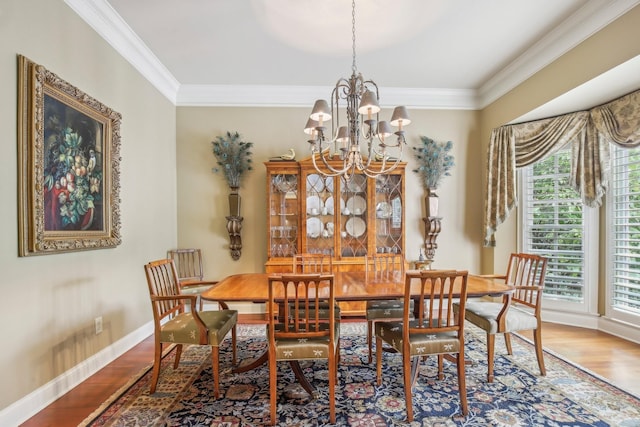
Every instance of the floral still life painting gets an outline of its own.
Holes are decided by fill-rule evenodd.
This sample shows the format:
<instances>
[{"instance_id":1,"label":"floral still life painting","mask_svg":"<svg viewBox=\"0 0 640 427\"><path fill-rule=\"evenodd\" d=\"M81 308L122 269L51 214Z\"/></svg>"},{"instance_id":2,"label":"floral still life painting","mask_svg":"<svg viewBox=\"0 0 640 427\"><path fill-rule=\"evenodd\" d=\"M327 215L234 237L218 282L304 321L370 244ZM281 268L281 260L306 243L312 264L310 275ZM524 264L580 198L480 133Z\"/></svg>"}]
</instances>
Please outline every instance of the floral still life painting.
<instances>
[{"instance_id":1,"label":"floral still life painting","mask_svg":"<svg viewBox=\"0 0 640 427\"><path fill-rule=\"evenodd\" d=\"M115 247L120 244L119 173L120 127L121 115L41 66L18 54L18 106L19 110L18 125L19 235L19 255L24 256Z\"/></svg>"},{"instance_id":2,"label":"floral still life painting","mask_svg":"<svg viewBox=\"0 0 640 427\"><path fill-rule=\"evenodd\" d=\"M44 167L45 230L100 230L103 226L103 219L100 214L104 193L102 182L103 175L102 164L97 159L102 157L101 149L96 142L100 140L103 130L100 123L52 98L45 95L45 120L44 137L46 157Z\"/></svg>"}]
</instances>

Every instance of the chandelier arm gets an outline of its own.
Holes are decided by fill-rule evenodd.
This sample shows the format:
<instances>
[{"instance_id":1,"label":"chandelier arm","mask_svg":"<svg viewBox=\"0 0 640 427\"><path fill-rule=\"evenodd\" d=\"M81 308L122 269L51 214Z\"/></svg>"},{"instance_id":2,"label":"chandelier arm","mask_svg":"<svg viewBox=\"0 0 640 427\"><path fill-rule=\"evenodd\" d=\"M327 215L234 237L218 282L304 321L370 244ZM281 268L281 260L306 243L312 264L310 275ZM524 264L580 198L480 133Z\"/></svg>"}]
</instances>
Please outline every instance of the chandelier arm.
<instances>
[{"instance_id":1,"label":"chandelier arm","mask_svg":"<svg viewBox=\"0 0 640 427\"><path fill-rule=\"evenodd\" d=\"M312 151L312 161L315 169L322 174L326 176L336 176L345 174L351 169L353 169L353 162L350 156L344 168L340 169L337 169L330 165L327 160L325 155L323 153L326 149L322 149L322 145L325 140L323 131L320 128L318 131L318 144L315 144L321 148L318 150ZM319 168L317 164L316 158L316 154L318 154L323 164L331 173L329 174Z\"/></svg>"},{"instance_id":2,"label":"chandelier arm","mask_svg":"<svg viewBox=\"0 0 640 427\"><path fill-rule=\"evenodd\" d=\"M319 156L323 160L323 164L332 172L328 173L323 170L321 170L316 160L316 155L318 154L317 152L312 154L312 162L314 166L315 169L324 176L329 176L333 177L340 176L345 174L345 171L341 170L337 170L330 166L326 161L323 156Z\"/></svg>"},{"instance_id":3,"label":"chandelier arm","mask_svg":"<svg viewBox=\"0 0 640 427\"><path fill-rule=\"evenodd\" d=\"M396 159L388 168L382 168L379 170L373 171L366 169L368 170L362 170L362 171L366 176L374 178L378 177L378 176L387 174L391 172L396 169L400 162L400 159Z\"/></svg>"},{"instance_id":4,"label":"chandelier arm","mask_svg":"<svg viewBox=\"0 0 640 427\"><path fill-rule=\"evenodd\" d=\"M396 164L396 162L390 167L389 168L382 171L377 171L373 172L366 170L364 170L361 172L370 178L376 178L380 176L381 175L386 175L392 172L398 167L399 161Z\"/></svg>"}]
</instances>

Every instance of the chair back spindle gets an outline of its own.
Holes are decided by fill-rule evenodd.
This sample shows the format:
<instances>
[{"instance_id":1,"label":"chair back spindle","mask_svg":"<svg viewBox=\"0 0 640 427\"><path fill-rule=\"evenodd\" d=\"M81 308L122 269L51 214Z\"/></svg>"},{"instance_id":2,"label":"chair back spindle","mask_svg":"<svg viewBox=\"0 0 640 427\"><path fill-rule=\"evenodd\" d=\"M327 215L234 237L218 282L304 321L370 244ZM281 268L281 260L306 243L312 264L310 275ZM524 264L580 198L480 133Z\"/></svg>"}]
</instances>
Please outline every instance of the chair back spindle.
<instances>
[{"instance_id":1,"label":"chair back spindle","mask_svg":"<svg viewBox=\"0 0 640 427\"><path fill-rule=\"evenodd\" d=\"M327 326L336 323L335 310L327 310L328 315L323 315L321 310L315 310L322 304L335 305L335 300L333 282L333 276L310 273L295 274L269 277L269 292L270 326L275 338L314 338L322 336L330 336L333 341L333 331ZM282 316L276 316L275 310L278 306Z\"/></svg>"},{"instance_id":2,"label":"chair back spindle","mask_svg":"<svg viewBox=\"0 0 640 427\"><path fill-rule=\"evenodd\" d=\"M177 273L180 280L184 282L193 281L202 281L204 276L201 249L186 248L188 249L175 249L168 251L168 258L173 259L176 265Z\"/></svg>"},{"instance_id":3,"label":"chair back spindle","mask_svg":"<svg viewBox=\"0 0 640 427\"><path fill-rule=\"evenodd\" d=\"M520 304L534 309L539 312L541 306L540 302L544 286L544 281L546 273L547 259L533 254L520 253L511 255L506 276L506 282L516 287L511 299L513 304Z\"/></svg>"},{"instance_id":4,"label":"chair back spindle","mask_svg":"<svg viewBox=\"0 0 640 427\"><path fill-rule=\"evenodd\" d=\"M175 265L180 289L183 294L195 294L199 296L199 305L201 311L204 307L204 302L200 295L218 282L215 280L204 280L202 253L200 249L192 248L184 248L182 249L174 249L167 251L167 258L173 261ZM229 308L226 304L219 302L218 304L224 308Z\"/></svg>"},{"instance_id":5,"label":"chair back spindle","mask_svg":"<svg viewBox=\"0 0 640 427\"><path fill-rule=\"evenodd\" d=\"M401 254L391 253L377 253L365 260L365 267L367 280L371 279L375 281L389 281L390 279L400 281L404 278L405 268L405 263L404 258Z\"/></svg>"},{"instance_id":6,"label":"chair back spindle","mask_svg":"<svg viewBox=\"0 0 640 427\"><path fill-rule=\"evenodd\" d=\"M185 311L185 305L184 300L170 299L165 299L161 297L175 296L180 294L179 283L174 262L167 262L163 260L158 260L145 265L145 271L150 294L154 318L155 322L159 324L160 321L167 317L172 317Z\"/></svg>"},{"instance_id":7,"label":"chair back spindle","mask_svg":"<svg viewBox=\"0 0 640 427\"><path fill-rule=\"evenodd\" d=\"M405 301L404 320L405 324L411 324L412 328L404 328L407 336L412 333L438 333L456 331L461 339L463 335L464 319L464 307L467 296L467 284L468 272L451 270L422 270L415 272L407 273L405 284ZM412 295L416 295L417 310L411 313L409 306ZM458 303L460 310L454 313L453 303ZM415 321L410 323L412 315L416 315Z\"/></svg>"},{"instance_id":8,"label":"chair back spindle","mask_svg":"<svg viewBox=\"0 0 640 427\"><path fill-rule=\"evenodd\" d=\"M324 254L301 253L293 256L293 266L292 271L294 274L301 273L308 273L331 274L333 270L332 256Z\"/></svg>"}]
</instances>

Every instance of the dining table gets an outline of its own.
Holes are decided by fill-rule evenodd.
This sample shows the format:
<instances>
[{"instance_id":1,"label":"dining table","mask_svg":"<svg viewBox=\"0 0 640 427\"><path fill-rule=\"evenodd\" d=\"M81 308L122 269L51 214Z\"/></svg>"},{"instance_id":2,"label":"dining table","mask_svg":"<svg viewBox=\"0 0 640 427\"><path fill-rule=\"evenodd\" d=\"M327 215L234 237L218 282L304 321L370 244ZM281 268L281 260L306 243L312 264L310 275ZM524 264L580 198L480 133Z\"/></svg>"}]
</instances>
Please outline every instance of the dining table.
<instances>
[{"instance_id":1,"label":"dining table","mask_svg":"<svg viewBox=\"0 0 640 427\"><path fill-rule=\"evenodd\" d=\"M404 273L398 272L388 275L378 275L364 271L338 271L333 273L334 279L334 289L336 301L365 301L404 298ZM228 303L232 302L243 302L264 303L268 302L268 277L281 275L286 273L262 273L243 273L227 276L201 294L202 298L209 301ZM469 274L467 284L467 294L468 298L487 296L499 296L513 292L513 287L500 280ZM415 283L415 293L419 294L419 284Z\"/></svg>"},{"instance_id":2,"label":"dining table","mask_svg":"<svg viewBox=\"0 0 640 427\"><path fill-rule=\"evenodd\" d=\"M334 293L336 301L367 301L403 298L405 291L404 273L399 271L386 275L379 275L364 271L337 271L332 274L334 278ZM269 292L268 277L277 276L288 273L243 273L227 276L200 295L205 300L220 303L223 307L228 307L228 303L250 302L255 303L267 303L269 299ZM509 295L513 292L513 287L500 280L474 275L469 275L467 281L467 298ZM248 363L241 364L233 368L233 373L244 372L254 369L268 361L268 352L265 351L260 357ZM300 366L297 362L291 361L291 367L298 381L307 392L313 394L314 388L305 377ZM415 281L415 293L412 289L412 294L420 295L419 281ZM275 299L282 298L277 293Z\"/></svg>"}]
</instances>

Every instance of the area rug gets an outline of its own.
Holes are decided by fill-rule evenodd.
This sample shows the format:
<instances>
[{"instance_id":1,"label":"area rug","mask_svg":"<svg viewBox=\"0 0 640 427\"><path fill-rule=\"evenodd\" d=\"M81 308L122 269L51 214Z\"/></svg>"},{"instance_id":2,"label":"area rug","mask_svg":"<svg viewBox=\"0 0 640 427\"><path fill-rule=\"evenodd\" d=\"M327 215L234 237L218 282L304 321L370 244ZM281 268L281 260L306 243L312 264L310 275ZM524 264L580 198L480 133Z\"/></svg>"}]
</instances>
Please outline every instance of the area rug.
<instances>
[{"instance_id":1,"label":"area rug","mask_svg":"<svg viewBox=\"0 0 640 427\"><path fill-rule=\"evenodd\" d=\"M467 382L469 413L467 417L461 415L455 365L445 362L445 379L437 380L436 357L431 357L423 364L414 391L414 423L405 423L405 407L400 355L384 353L383 385L376 387L375 364L367 364L365 323L344 323L341 329L341 359L339 367L339 385L336 390L337 425L382 427L396 425L425 426L620 426L625 427L640 426L640 398L619 388L550 352L545 352L547 377L540 377L532 343L518 336L512 338L514 355L506 355L503 341L496 339L495 381L490 384L486 382L486 354L484 333L472 326L466 331ZM179 368L173 371L173 350L163 360L163 368L156 393L149 395L150 368L145 370L83 422L81 426L256 426L267 424L269 415L269 383L268 367L262 366L248 373L234 374L230 372L231 353L228 346L221 346L221 398L213 400L212 374L209 348L201 346L191 346L184 351ZM286 364L279 366L278 426L329 426L327 365L320 361L304 363L305 375L312 380L317 389L316 398L292 396L291 389L296 387L294 376ZM264 326L242 326L239 331L238 352L240 359L253 359L265 350Z\"/></svg>"}]
</instances>

